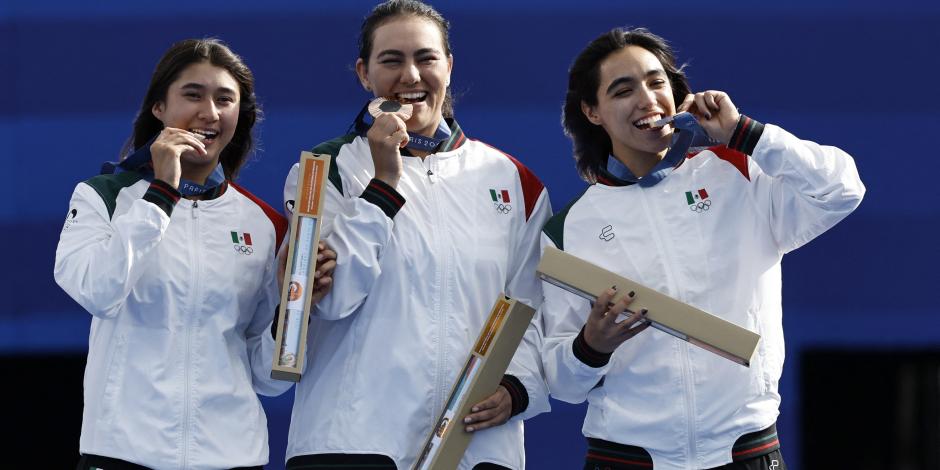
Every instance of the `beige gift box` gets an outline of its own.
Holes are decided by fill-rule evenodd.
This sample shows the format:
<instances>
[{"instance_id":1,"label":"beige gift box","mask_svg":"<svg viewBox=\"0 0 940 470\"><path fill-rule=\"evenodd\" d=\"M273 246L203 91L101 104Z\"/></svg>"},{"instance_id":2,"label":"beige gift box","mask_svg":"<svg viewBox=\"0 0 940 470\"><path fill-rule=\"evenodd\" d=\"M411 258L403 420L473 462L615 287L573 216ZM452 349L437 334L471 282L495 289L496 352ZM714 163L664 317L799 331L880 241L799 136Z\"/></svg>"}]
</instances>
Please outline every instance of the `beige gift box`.
<instances>
[{"instance_id":1,"label":"beige gift box","mask_svg":"<svg viewBox=\"0 0 940 470\"><path fill-rule=\"evenodd\" d=\"M636 297L630 305L630 310L639 311L644 308L648 309L647 318L653 327L696 345L744 366L748 366L759 342L759 335L735 324L689 305L556 248L547 246L537 269L540 278L561 288L592 301L612 286L617 286L617 292L611 302L615 303L630 291L635 291Z\"/></svg>"}]
</instances>

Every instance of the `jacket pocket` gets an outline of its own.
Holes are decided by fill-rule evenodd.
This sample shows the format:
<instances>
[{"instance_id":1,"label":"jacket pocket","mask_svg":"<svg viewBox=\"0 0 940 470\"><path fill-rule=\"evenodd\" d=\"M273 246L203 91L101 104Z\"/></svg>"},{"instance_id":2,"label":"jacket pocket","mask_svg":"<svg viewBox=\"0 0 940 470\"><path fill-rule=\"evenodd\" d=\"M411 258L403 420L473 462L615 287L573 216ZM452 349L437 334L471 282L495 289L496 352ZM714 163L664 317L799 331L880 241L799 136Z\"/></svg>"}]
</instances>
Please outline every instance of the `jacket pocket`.
<instances>
[{"instance_id":1,"label":"jacket pocket","mask_svg":"<svg viewBox=\"0 0 940 470\"><path fill-rule=\"evenodd\" d=\"M106 423L111 423L119 406L119 396L121 391L126 360L126 345L127 341L125 335L121 334L116 336L108 358L108 363L100 406L101 411L100 420Z\"/></svg>"}]
</instances>

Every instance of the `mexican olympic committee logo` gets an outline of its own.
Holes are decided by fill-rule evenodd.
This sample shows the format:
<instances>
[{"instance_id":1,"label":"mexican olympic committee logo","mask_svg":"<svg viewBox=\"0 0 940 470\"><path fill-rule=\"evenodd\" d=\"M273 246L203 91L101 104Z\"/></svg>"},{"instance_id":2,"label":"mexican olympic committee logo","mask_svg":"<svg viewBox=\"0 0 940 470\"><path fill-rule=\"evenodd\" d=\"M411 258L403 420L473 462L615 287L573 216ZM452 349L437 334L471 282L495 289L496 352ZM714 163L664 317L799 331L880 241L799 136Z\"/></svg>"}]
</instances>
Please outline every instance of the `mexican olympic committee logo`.
<instances>
[{"instance_id":1,"label":"mexican olympic committee logo","mask_svg":"<svg viewBox=\"0 0 940 470\"><path fill-rule=\"evenodd\" d=\"M251 255L253 252L253 248L250 233L246 232L242 232L230 231L231 236L235 253L246 255Z\"/></svg>"},{"instance_id":2,"label":"mexican olympic committee logo","mask_svg":"<svg viewBox=\"0 0 940 470\"><path fill-rule=\"evenodd\" d=\"M488 189L495 209L497 213L505 215L510 213L512 209L510 202L510 198L509 191L505 189L500 190L492 189Z\"/></svg>"},{"instance_id":3,"label":"mexican olympic committee logo","mask_svg":"<svg viewBox=\"0 0 940 470\"><path fill-rule=\"evenodd\" d=\"M706 190L703 188L696 191L685 191L686 200L690 210L694 212L701 213L706 212L711 207L712 203Z\"/></svg>"}]
</instances>

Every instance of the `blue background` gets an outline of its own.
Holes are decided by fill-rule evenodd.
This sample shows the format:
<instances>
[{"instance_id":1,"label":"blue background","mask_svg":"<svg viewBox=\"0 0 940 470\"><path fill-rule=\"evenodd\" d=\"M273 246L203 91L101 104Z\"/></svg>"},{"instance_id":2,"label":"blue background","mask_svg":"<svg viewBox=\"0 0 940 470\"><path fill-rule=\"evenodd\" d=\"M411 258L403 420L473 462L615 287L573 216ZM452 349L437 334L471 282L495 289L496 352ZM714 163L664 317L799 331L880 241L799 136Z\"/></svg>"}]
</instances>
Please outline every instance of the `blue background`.
<instances>
[{"instance_id":1,"label":"blue background","mask_svg":"<svg viewBox=\"0 0 940 470\"><path fill-rule=\"evenodd\" d=\"M856 213L809 245L787 256L784 263L784 315L788 357L780 390L784 398L779 427L790 468L800 468L802 426L801 353L816 348L889 351L935 349L940 342L936 302L940 206L938 199L936 141L940 127L935 83L940 74L935 49L940 43L940 3L923 1L798 1L783 3L674 1L668 3L581 1L436 1L435 6L451 20L457 117L470 137L481 139L519 158L542 178L557 210L585 187L575 174L569 143L558 125L570 61L589 40L615 25L645 26L672 41L695 89L725 89L743 112L761 121L778 124L802 138L840 146L854 156L869 193ZM228 42L253 69L266 118L257 128L262 147L242 173L241 183L278 208L285 173L302 150L342 133L366 97L352 74L359 23L373 2L186 2L179 0L145 3L117 1L88 2L4 0L0 5L0 239L4 267L0 287L0 355L81 354L87 349L88 316L59 289L52 277L54 250L74 184L96 173L102 160L116 160L157 59L172 42L187 37L216 36ZM579 427L584 408L555 402L555 411L527 423L529 468L579 468L584 449ZM269 412L273 468L281 468L291 396L264 400Z\"/></svg>"}]
</instances>

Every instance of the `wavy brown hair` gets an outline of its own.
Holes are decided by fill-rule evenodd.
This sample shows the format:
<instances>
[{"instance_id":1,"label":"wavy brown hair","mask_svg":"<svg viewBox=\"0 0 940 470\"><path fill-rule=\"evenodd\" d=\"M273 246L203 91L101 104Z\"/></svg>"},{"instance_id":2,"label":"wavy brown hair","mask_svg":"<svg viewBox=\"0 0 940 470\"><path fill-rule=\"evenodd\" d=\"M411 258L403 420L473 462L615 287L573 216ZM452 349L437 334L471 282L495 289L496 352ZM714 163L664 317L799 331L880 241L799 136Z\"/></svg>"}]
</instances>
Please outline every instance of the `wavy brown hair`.
<instances>
[{"instance_id":1,"label":"wavy brown hair","mask_svg":"<svg viewBox=\"0 0 940 470\"><path fill-rule=\"evenodd\" d=\"M169 86L174 82L187 67L193 64L206 62L229 72L239 85L240 100L238 121L232 139L221 152L219 159L227 179L234 180L254 146L252 131L253 127L261 118L261 111L254 92L254 79L253 74L241 58L219 39L212 38L188 39L175 43L166 51L154 70L144 99L133 124L133 132L122 150L122 154L126 155L144 145L162 131L164 124L152 114L152 108L157 103L166 101Z\"/></svg>"},{"instance_id":2,"label":"wavy brown hair","mask_svg":"<svg viewBox=\"0 0 940 470\"><path fill-rule=\"evenodd\" d=\"M675 102L680 103L691 90L682 66L677 66L674 52L666 40L643 28L628 29L616 28L597 37L576 57L569 70L569 81L562 116L562 123L566 134L572 140L574 157L578 171L582 178L590 183L595 182L599 170L605 167L607 159L613 150L610 137L603 128L590 122L584 114L581 106L582 102L590 106L596 106L598 102L598 89L600 85L600 65L608 56L628 46L639 46L656 56L662 65L670 82Z\"/></svg>"}]
</instances>

